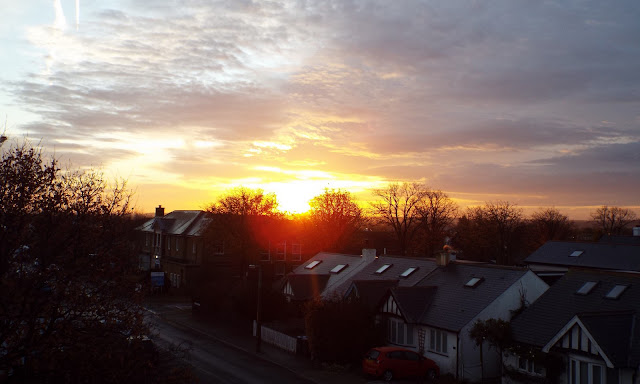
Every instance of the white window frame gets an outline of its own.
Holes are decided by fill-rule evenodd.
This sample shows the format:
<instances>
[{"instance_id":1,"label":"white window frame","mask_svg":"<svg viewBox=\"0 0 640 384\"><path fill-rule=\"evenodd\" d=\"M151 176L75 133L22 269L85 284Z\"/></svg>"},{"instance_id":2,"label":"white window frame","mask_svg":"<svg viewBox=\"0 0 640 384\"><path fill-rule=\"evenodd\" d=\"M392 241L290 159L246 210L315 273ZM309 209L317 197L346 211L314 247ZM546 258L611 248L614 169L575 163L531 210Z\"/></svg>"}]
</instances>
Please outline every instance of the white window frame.
<instances>
[{"instance_id":1,"label":"white window frame","mask_svg":"<svg viewBox=\"0 0 640 384\"><path fill-rule=\"evenodd\" d=\"M446 331L435 329L430 329L429 346L429 351L440 354L444 355L448 355L448 334Z\"/></svg>"},{"instance_id":2,"label":"white window frame","mask_svg":"<svg viewBox=\"0 0 640 384\"><path fill-rule=\"evenodd\" d=\"M569 366L568 375L570 384L580 384L582 379L581 376L581 367L584 363L587 367L587 384L594 384L593 370L594 366L600 367L600 384L606 384L606 365L578 359L572 357L569 360ZM574 368L574 363L575 365L575 371Z\"/></svg>"},{"instance_id":3,"label":"white window frame","mask_svg":"<svg viewBox=\"0 0 640 384\"><path fill-rule=\"evenodd\" d=\"M387 322L387 340L392 344L406 346L415 346L415 342L413 332L413 324L408 324L402 320L394 317L390 317Z\"/></svg>"},{"instance_id":4,"label":"white window frame","mask_svg":"<svg viewBox=\"0 0 640 384\"><path fill-rule=\"evenodd\" d=\"M291 252L292 257L292 261L300 261L301 259L301 244L299 243L292 243Z\"/></svg>"},{"instance_id":5,"label":"white window frame","mask_svg":"<svg viewBox=\"0 0 640 384\"><path fill-rule=\"evenodd\" d=\"M286 242L281 242L276 245L276 253L275 260L278 261L285 261L286 259Z\"/></svg>"},{"instance_id":6,"label":"white window frame","mask_svg":"<svg viewBox=\"0 0 640 384\"><path fill-rule=\"evenodd\" d=\"M521 357L518 357L518 370L525 372L531 375L543 376L543 368L541 367L532 360Z\"/></svg>"}]
</instances>

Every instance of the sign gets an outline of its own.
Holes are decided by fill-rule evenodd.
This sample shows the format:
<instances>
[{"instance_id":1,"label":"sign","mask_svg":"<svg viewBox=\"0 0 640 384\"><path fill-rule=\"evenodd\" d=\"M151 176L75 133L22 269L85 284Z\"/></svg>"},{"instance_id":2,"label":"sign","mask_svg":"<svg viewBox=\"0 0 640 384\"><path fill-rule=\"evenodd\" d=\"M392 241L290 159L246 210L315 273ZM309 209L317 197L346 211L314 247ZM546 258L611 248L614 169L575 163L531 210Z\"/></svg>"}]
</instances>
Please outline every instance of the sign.
<instances>
[{"instance_id":1,"label":"sign","mask_svg":"<svg viewBox=\"0 0 640 384\"><path fill-rule=\"evenodd\" d=\"M151 276L151 283L152 287L156 287L156 286L160 287L164 286L164 272L150 272Z\"/></svg>"}]
</instances>

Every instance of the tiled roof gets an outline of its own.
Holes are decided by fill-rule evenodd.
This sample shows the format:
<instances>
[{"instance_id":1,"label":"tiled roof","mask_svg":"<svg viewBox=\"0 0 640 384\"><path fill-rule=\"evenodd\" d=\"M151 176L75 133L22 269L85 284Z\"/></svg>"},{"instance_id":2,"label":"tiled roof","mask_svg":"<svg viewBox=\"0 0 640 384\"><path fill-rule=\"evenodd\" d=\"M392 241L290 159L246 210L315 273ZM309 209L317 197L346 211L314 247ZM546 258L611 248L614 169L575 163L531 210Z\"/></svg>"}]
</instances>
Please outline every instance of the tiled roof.
<instances>
[{"instance_id":1,"label":"tiled roof","mask_svg":"<svg viewBox=\"0 0 640 384\"><path fill-rule=\"evenodd\" d=\"M640 330L638 326L640 307L640 274L619 272L587 270L570 270L567 274L552 286L535 302L512 321L513 335L516 341L540 347L544 346L556 336L571 319L577 315L604 350L619 364L625 359L636 366L640 363ZM616 285L626 285L627 289L616 299L604 298ZM586 295L576 293L587 281L597 283ZM620 345L622 340L627 340L627 346Z\"/></svg>"},{"instance_id":2,"label":"tiled roof","mask_svg":"<svg viewBox=\"0 0 640 384\"><path fill-rule=\"evenodd\" d=\"M373 309L378 305L389 289L398 285L398 280L353 280L352 283L351 289L356 291L361 302L368 308ZM350 295L348 291L345 295Z\"/></svg>"},{"instance_id":3,"label":"tiled roof","mask_svg":"<svg viewBox=\"0 0 640 384\"><path fill-rule=\"evenodd\" d=\"M420 287L399 287L391 288L391 293L394 297L399 307L401 312L409 323L421 323L421 319L424 313L429 310L438 291L438 287L434 286L422 286Z\"/></svg>"},{"instance_id":4,"label":"tiled roof","mask_svg":"<svg viewBox=\"0 0 640 384\"><path fill-rule=\"evenodd\" d=\"M135 229L145 232L152 232L159 230L167 234L173 235L194 236L198 236L202 234L211 220L209 216L206 212L197 210L177 210L160 217L154 217Z\"/></svg>"},{"instance_id":5,"label":"tiled roof","mask_svg":"<svg viewBox=\"0 0 640 384\"><path fill-rule=\"evenodd\" d=\"M420 323L431 326L458 332L475 317L509 288L516 283L527 273L533 273L525 269L482 265L472 265L452 263L445 267L438 268L417 284L417 286L438 286L437 291L426 311L421 316ZM479 283L473 287L464 286L474 277L479 278ZM415 294L420 294L417 290Z\"/></svg>"},{"instance_id":6,"label":"tiled roof","mask_svg":"<svg viewBox=\"0 0 640 384\"><path fill-rule=\"evenodd\" d=\"M320 252L292 271L288 276L301 275L328 275L329 277L322 296L326 298L338 297L341 298L350 285L351 278L372 261L360 255L352 255L324 252ZM339 265L344 265L346 266L337 273L330 272ZM320 261L312 268L306 268L316 261Z\"/></svg>"},{"instance_id":7,"label":"tiled roof","mask_svg":"<svg viewBox=\"0 0 640 384\"><path fill-rule=\"evenodd\" d=\"M552 241L546 243L525 259L525 263L532 264L542 264L571 267L592 268L611 270L628 271L640 271L640 245L616 244L611 243L561 242ZM583 251L577 256L571 256L579 251Z\"/></svg>"},{"instance_id":8,"label":"tiled roof","mask_svg":"<svg viewBox=\"0 0 640 384\"><path fill-rule=\"evenodd\" d=\"M286 281L290 284L294 300L308 300L320 297L326 286L329 279L329 274L304 274L300 275L289 275Z\"/></svg>"},{"instance_id":9,"label":"tiled roof","mask_svg":"<svg viewBox=\"0 0 640 384\"><path fill-rule=\"evenodd\" d=\"M340 291L346 292L353 281L358 280L362 281L367 280L398 280L398 286L411 286L415 285L426 276L438 267L433 259L385 256L381 256L365 266L348 281L345 282L343 287L340 287ZM417 267L417 270L407 277L400 277L400 275L410 267ZM375 272L385 265L391 265L382 273Z\"/></svg>"}]
</instances>

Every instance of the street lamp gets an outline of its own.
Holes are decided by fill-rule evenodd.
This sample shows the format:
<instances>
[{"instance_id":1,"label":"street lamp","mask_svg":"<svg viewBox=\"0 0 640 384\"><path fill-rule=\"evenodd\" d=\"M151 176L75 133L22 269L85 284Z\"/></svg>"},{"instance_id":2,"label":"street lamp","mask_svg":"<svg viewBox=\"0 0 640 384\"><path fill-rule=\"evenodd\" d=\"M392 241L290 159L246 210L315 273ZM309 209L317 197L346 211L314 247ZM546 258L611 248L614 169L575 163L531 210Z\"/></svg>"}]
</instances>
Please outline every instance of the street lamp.
<instances>
[{"instance_id":1,"label":"street lamp","mask_svg":"<svg viewBox=\"0 0 640 384\"><path fill-rule=\"evenodd\" d=\"M251 269L257 269L258 273L257 302L256 325L256 353L260 353L261 343L261 302L262 280L262 269L260 264L255 265L253 264L248 266Z\"/></svg>"}]
</instances>

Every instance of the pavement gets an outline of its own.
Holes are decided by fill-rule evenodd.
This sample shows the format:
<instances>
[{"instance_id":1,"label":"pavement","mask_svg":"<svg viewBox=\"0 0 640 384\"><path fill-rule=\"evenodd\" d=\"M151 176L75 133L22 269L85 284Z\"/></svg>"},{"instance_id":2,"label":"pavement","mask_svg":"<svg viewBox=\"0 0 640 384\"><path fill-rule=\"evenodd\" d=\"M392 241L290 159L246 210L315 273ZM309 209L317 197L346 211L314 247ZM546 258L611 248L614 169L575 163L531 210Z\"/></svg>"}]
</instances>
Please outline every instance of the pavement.
<instances>
[{"instance_id":1,"label":"pavement","mask_svg":"<svg viewBox=\"0 0 640 384\"><path fill-rule=\"evenodd\" d=\"M224 319L214 316L193 315L191 309L191 301L188 297L163 295L157 295L148 297L145 303L146 309L176 327L193 331L250 354L254 354L258 357L295 373L315 383L350 384L373 383L377 381L367 381L361 373L360 367L333 367L323 366L312 361L308 357L295 355L264 342L261 343L260 353L256 353L256 339L252 334L252 324L246 320L234 319Z\"/></svg>"}]
</instances>

